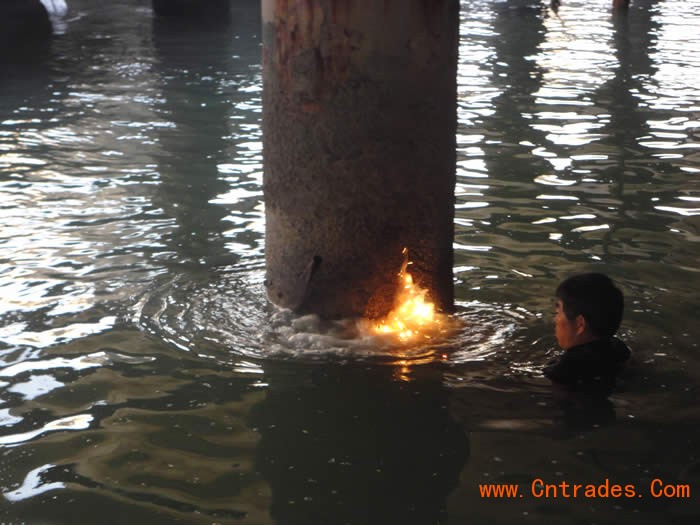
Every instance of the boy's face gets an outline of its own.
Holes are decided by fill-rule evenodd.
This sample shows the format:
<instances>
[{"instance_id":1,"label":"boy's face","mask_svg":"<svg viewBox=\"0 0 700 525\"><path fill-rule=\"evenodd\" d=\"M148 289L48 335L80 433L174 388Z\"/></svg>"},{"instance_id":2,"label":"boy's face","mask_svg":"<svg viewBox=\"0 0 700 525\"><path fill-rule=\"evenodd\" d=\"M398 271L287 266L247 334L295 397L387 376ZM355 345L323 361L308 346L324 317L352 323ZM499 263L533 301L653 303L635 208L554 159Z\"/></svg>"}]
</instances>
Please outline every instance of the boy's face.
<instances>
[{"instance_id":1,"label":"boy's face","mask_svg":"<svg viewBox=\"0 0 700 525\"><path fill-rule=\"evenodd\" d=\"M571 321L567 318L563 308L563 304L561 300L557 300L556 304L555 323L555 333L558 344L564 351L578 343L579 336L576 321Z\"/></svg>"}]
</instances>

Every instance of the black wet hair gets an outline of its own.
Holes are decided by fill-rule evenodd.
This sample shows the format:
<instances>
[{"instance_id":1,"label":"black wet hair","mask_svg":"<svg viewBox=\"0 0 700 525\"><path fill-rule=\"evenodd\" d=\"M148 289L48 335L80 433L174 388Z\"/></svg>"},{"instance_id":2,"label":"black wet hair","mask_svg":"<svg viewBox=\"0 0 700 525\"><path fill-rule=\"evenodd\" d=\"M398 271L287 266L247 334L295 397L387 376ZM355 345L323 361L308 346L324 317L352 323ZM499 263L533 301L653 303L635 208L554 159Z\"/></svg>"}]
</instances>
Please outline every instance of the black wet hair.
<instances>
[{"instance_id":1,"label":"black wet hair","mask_svg":"<svg viewBox=\"0 0 700 525\"><path fill-rule=\"evenodd\" d=\"M567 278L556 289L556 297L561 300L565 316L571 321L575 320L578 315L582 315L586 321L591 332L595 336L601 338L609 338L613 336L620 326L624 308L624 298L622 293L607 275L600 273L584 273Z\"/></svg>"}]
</instances>

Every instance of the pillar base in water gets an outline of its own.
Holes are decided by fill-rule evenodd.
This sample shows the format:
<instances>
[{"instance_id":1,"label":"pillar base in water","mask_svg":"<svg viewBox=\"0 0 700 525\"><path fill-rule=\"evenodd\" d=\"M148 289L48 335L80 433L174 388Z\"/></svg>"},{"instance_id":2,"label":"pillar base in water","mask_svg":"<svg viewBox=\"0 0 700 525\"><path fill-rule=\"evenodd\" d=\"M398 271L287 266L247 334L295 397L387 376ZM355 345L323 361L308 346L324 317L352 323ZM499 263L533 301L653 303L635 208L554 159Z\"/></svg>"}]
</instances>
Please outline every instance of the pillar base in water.
<instances>
[{"instance_id":1,"label":"pillar base in water","mask_svg":"<svg viewBox=\"0 0 700 525\"><path fill-rule=\"evenodd\" d=\"M269 299L281 306L330 318L360 316L379 317L391 310L405 247L413 264L408 268L419 286L426 288L439 309L449 312L453 304L452 262L456 141L456 72L459 12L459 0L343 0L309 0L302 2L263 0L263 112L264 184L266 215L266 283Z\"/></svg>"}]
</instances>

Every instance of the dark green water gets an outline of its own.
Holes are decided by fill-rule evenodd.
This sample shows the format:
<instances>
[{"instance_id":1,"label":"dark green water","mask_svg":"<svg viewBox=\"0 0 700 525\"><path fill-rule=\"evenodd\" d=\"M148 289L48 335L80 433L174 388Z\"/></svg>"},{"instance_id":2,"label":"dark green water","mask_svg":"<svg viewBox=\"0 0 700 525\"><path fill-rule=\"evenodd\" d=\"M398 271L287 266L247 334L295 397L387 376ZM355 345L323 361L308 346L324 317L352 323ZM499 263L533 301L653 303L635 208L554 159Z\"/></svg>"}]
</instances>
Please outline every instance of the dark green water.
<instances>
[{"instance_id":1,"label":"dark green water","mask_svg":"<svg viewBox=\"0 0 700 525\"><path fill-rule=\"evenodd\" d=\"M294 317L267 304L263 291L264 255L260 120L261 88L259 9L254 0L235 3L231 25L206 29L154 24L148 1L74 2L46 56L4 67L0 82L0 524L272 524L283 525L520 523L603 524L697 524L700 514L699 312L700 258L700 1L635 1L627 16L612 17L608 1L566 1L558 12L487 0L463 1L459 81L458 175L455 273L459 331L431 347L389 345L347 337L348 325ZM540 365L554 355L552 293L561 278L585 270L607 271L626 293L627 308L621 334L633 350L634 358L609 404L577 407L558 396L540 374ZM536 478L548 483L635 485L635 498L535 497L531 491ZM523 498L482 499L480 483L517 483ZM651 497L652 480L690 487L690 498Z\"/></svg>"}]
</instances>

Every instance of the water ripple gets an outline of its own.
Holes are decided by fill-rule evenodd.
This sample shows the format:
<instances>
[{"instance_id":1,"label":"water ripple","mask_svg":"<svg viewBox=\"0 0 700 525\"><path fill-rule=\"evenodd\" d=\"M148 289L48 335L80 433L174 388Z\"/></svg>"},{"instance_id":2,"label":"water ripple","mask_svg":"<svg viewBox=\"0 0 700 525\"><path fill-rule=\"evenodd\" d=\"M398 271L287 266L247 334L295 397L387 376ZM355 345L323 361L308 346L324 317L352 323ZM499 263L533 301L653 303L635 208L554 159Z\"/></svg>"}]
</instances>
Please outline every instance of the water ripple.
<instances>
[{"instance_id":1,"label":"water ripple","mask_svg":"<svg viewBox=\"0 0 700 525\"><path fill-rule=\"evenodd\" d=\"M6 435L0 436L0 446L12 446L24 443L44 434L51 432L56 432L70 430L83 430L89 428L93 418L90 414L79 414L72 416L66 417L49 422L42 427L33 431L16 434Z\"/></svg>"}]
</instances>

